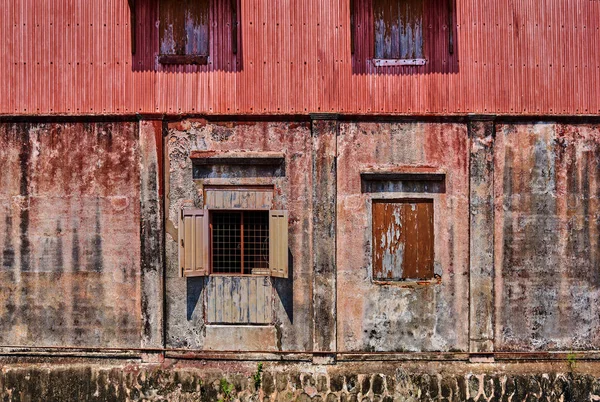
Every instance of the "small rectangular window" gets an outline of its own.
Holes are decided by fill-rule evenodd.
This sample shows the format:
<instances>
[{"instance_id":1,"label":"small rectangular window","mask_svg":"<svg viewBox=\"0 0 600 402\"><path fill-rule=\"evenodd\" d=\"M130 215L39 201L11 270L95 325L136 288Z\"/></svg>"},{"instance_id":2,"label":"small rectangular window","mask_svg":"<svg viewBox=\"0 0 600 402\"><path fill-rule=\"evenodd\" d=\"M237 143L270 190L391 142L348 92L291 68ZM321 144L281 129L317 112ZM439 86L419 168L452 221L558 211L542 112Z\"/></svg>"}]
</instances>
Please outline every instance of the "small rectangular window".
<instances>
[{"instance_id":1,"label":"small rectangular window","mask_svg":"<svg viewBox=\"0 0 600 402\"><path fill-rule=\"evenodd\" d=\"M423 45L423 23L424 9L423 0L373 0L373 7L375 42L374 64L383 66L388 65L425 64Z\"/></svg>"},{"instance_id":2,"label":"small rectangular window","mask_svg":"<svg viewBox=\"0 0 600 402\"><path fill-rule=\"evenodd\" d=\"M375 28L375 59L423 59L423 0L373 0Z\"/></svg>"},{"instance_id":3,"label":"small rectangular window","mask_svg":"<svg viewBox=\"0 0 600 402\"><path fill-rule=\"evenodd\" d=\"M373 200L372 212L373 272L373 279L388 281L413 280L425 280L434 278L434 250L433 199L402 199L400 200Z\"/></svg>"},{"instance_id":4,"label":"small rectangular window","mask_svg":"<svg viewBox=\"0 0 600 402\"><path fill-rule=\"evenodd\" d=\"M269 275L269 216L268 211L232 211L220 212L212 211L211 216L211 223L210 227L212 246L212 273L223 274L256 274Z\"/></svg>"},{"instance_id":5,"label":"small rectangular window","mask_svg":"<svg viewBox=\"0 0 600 402\"><path fill-rule=\"evenodd\" d=\"M216 210L183 208L179 225L179 243L180 267L182 276L204 276L210 274L249 275L268 275L280 278L288 278L288 211L274 210Z\"/></svg>"},{"instance_id":6,"label":"small rectangular window","mask_svg":"<svg viewBox=\"0 0 600 402\"><path fill-rule=\"evenodd\" d=\"M210 9L210 0L159 0L159 17L160 21L159 34L160 51L159 62L165 64L207 64L209 55Z\"/></svg>"}]
</instances>

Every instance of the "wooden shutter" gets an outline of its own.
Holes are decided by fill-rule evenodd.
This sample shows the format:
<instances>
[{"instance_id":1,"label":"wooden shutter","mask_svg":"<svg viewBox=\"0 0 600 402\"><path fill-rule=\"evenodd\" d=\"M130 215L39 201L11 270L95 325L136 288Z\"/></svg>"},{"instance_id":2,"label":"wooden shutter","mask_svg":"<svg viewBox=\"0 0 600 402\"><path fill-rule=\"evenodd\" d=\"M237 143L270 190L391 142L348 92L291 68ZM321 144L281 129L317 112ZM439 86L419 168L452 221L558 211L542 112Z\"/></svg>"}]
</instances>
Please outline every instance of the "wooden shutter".
<instances>
[{"instance_id":1,"label":"wooden shutter","mask_svg":"<svg viewBox=\"0 0 600 402\"><path fill-rule=\"evenodd\" d=\"M389 202L377 200L373 202L373 236L372 240L373 248L373 278L377 280L403 280L407 279L420 280L432 279L434 275L434 216L433 199L407 199Z\"/></svg>"},{"instance_id":2,"label":"wooden shutter","mask_svg":"<svg viewBox=\"0 0 600 402\"><path fill-rule=\"evenodd\" d=\"M209 221L208 210L188 208L184 208L181 212L179 227L179 248L180 270L181 276L204 276L208 274L209 270Z\"/></svg>"},{"instance_id":3,"label":"wooden shutter","mask_svg":"<svg viewBox=\"0 0 600 402\"><path fill-rule=\"evenodd\" d=\"M288 211L278 210L269 210L269 267L271 276L281 278L288 278Z\"/></svg>"},{"instance_id":4,"label":"wooden shutter","mask_svg":"<svg viewBox=\"0 0 600 402\"><path fill-rule=\"evenodd\" d=\"M159 29L159 62L169 64L206 64L208 60L210 39L210 0L159 0L159 18L160 22Z\"/></svg>"}]
</instances>

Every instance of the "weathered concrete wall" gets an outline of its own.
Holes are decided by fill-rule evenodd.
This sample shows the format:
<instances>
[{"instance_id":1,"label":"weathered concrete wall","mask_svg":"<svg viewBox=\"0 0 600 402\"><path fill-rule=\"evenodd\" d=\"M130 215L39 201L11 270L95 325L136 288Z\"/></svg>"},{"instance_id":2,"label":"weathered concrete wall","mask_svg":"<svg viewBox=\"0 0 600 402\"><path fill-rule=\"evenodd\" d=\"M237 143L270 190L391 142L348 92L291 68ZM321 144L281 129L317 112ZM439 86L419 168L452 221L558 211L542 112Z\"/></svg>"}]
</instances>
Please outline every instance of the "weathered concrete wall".
<instances>
[{"instance_id":1,"label":"weathered concrete wall","mask_svg":"<svg viewBox=\"0 0 600 402\"><path fill-rule=\"evenodd\" d=\"M134 362L109 364L77 362L48 365L37 363L19 364L3 363L0 372L0 396L7 401L37 400L50 401L200 401L204 402L231 401L371 402L416 401L462 402L523 401L584 401L597 400L600 396L599 364L579 363L572 365L565 363L547 363L488 365L444 362L414 363L340 363L335 366L321 366L304 363L289 364L264 363L262 374L258 372L258 362L213 362L191 363L169 361L162 365L141 365Z\"/></svg>"},{"instance_id":2,"label":"weathered concrete wall","mask_svg":"<svg viewBox=\"0 0 600 402\"><path fill-rule=\"evenodd\" d=\"M528 124L502 124L497 126L494 173L495 187L495 262L496 350L510 351L565 350L598 349L600 345L600 132L599 125L566 125L539 122Z\"/></svg>"},{"instance_id":3,"label":"weathered concrete wall","mask_svg":"<svg viewBox=\"0 0 600 402\"><path fill-rule=\"evenodd\" d=\"M488 353L493 352L494 328L494 255L493 251L494 247L494 155L495 123L490 120L474 120L469 122L470 150L470 224L469 301L470 314L469 335L470 340L469 351L473 353Z\"/></svg>"},{"instance_id":4,"label":"weathered concrete wall","mask_svg":"<svg viewBox=\"0 0 600 402\"><path fill-rule=\"evenodd\" d=\"M312 153L310 123L273 123L259 122L227 123L207 122L203 120L187 120L169 124L165 150L169 160L166 166L167 177L166 268L167 303L166 326L167 345L173 347L203 348L221 350L236 348L242 350L311 350L313 331L312 296L313 277L311 232L312 206L312 176L311 169ZM220 330L216 332L214 326L207 326L204 317L207 283L212 278L180 278L178 270L177 226L180 208L187 202L202 208L202 186L206 184L267 184L275 186L274 208L289 210L289 248L290 258L289 279L267 278L272 283L273 325L260 327L246 326L217 326ZM224 152L277 152L285 154L285 167L269 174L262 174L254 170L246 175L242 169L237 169L235 174L229 174L227 168L205 178L194 180L191 152L223 153Z\"/></svg>"},{"instance_id":5,"label":"weathered concrete wall","mask_svg":"<svg viewBox=\"0 0 600 402\"><path fill-rule=\"evenodd\" d=\"M423 123L344 123L340 124L338 145L337 280L338 308L338 351L468 351L469 295L468 269L469 219L469 151L466 124ZM391 198L403 197L402 193L361 193L361 170L382 169L386 171L400 171L441 172L446 174L446 193L424 194L434 200L434 269L440 280L425 284L414 284L407 288L399 284L378 284L372 280L371 218L371 201L374 197ZM403 196L414 197L418 195L413 193Z\"/></svg>"},{"instance_id":6,"label":"weathered concrete wall","mask_svg":"<svg viewBox=\"0 0 600 402\"><path fill-rule=\"evenodd\" d=\"M0 123L0 249L0 344L38 346L87 346L138 347L140 343L140 197L137 139L137 123L50 123L44 124Z\"/></svg>"},{"instance_id":7,"label":"weathered concrete wall","mask_svg":"<svg viewBox=\"0 0 600 402\"><path fill-rule=\"evenodd\" d=\"M330 119L326 115L312 121L312 146L313 154L312 163L313 185L313 255L314 273L313 302L314 314L313 319L316 324L316 329L314 333L313 350L321 352L333 352L337 350L336 316L337 312L336 299L336 262L337 228L336 224L337 182L337 144L338 122Z\"/></svg>"},{"instance_id":8,"label":"weathered concrete wall","mask_svg":"<svg viewBox=\"0 0 600 402\"><path fill-rule=\"evenodd\" d=\"M336 121L332 115L330 120L307 122L210 122L202 120L95 123L0 123L0 343L4 346L162 347L166 327L166 346L189 349L348 352L496 352L600 350L600 126L590 124L459 122L384 123ZM274 208L289 210L290 279L263 278L271 294L265 306L269 325L208 325L205 310L209 278L179 278L177 264L177 214L184 203L202 206L202 186L206 184L274 184ZM395 283L372 280L371 200L404 198L425 197L434 201L435 280L414 283ZM430 193L378 192L361 184L361 171L445 173L445 185ZM190 154L221 155L231 153L282 153L285 164L275 170L218 169L195 179ZM165 141L165 209L166 292L163 296L161 146L163 127L169 127ZM164 296L167 322L162 322Z\"/></svg>"}]
</instances>

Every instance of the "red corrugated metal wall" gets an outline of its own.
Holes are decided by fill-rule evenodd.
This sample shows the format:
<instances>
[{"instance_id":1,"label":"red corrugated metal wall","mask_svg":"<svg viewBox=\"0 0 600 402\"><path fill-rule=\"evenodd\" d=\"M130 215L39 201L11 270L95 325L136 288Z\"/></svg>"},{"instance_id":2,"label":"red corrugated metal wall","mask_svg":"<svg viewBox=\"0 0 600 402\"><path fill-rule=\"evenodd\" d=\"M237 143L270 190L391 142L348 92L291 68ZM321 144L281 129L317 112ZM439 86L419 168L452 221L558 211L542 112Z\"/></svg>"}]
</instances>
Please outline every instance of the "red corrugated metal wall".
<instances>
[{"instance_id":1,"label":"red corrugated metal wall","mask_svg":"<svg viewBox=\"0 0 600 402\"><path fill-rule=\"evenodd\" d=\"M426 67L404 67L391 71L353 67L350 51L350 0L240 0L241 36L239 54L207 68L181 67L158 68L154 61L158 46L154 0L138 0L138 54L132 58L129 23L129 8L126 0L4 0L1 7L3 17L0 21L0 114L119 114L136 112L238 114L294 114L312 112L334 112L358 114L453 114L476 113L518 114L599 114L600 107L600 1L580 0L455 0L455 53L450 58L445 41L429 42L429 53L433 58ZM446 0L428 0L443 9L432 21L427 36L445 33ZM228 13L228 7L216 6L215 14ZM368 0L355 0L356 7Z\"/></svg>"}]
</instances>

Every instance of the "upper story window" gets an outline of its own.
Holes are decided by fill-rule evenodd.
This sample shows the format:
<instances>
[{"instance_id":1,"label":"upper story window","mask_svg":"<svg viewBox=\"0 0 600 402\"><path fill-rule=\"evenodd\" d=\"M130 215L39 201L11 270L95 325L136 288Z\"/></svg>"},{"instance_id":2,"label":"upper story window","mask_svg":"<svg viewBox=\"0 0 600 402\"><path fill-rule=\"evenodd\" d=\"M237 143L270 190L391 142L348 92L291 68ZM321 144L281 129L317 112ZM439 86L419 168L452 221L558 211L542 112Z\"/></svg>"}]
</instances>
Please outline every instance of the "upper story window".
<instances>
[{"instance_id":1,"label":"upper story window","mask_svg":"<svg viewBox=\"0 0 600 402\"><path fill-rule=\"evenodd\" d=\"M423 45L423 17L424 11L423 0L373 0L373 8L375 43L375 52L373 62L377 65L416 65L425 64Z\"/></svg>"},{"instance_id":2,"label":"upper story window","mask_svg":"<svg viewBox=\"0 0 600 402\"><path fill-rule=\"evenodd\" d=\"M159 62L169 64L207 64L209 55L210 9L210 0L159 0L159 35L160 51Z\"/></svg>"},{"instance_id":3,"label":"upper story window","mask_svg":"<svg viewBox=\"0 0 600 402\"><path fill-rule=\"evenodd\" d=\"M440 71L450 72L457 69L454 59L450 58L454 51L454 0L350 0L350 17L351 46L353 73L395 73L406 72L414 73ZM426 64L427 68L418 68Z\"/></svg>"},{"instance_id":4,"label":"upper story window","mask_svg":"<svg viewBox=\"0 0 600 402\"><path fill-rule=\"evenodd\" d=\"M164 64L196 64L200 65L209 64L212 57L211 48L218 47L221 53L237 54L237 0L159 0L159 63Z\"/></svg>"}]
</instances>

